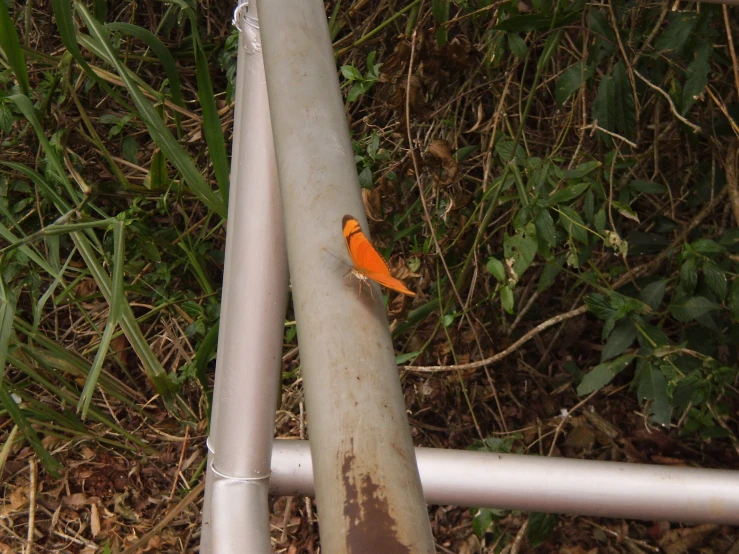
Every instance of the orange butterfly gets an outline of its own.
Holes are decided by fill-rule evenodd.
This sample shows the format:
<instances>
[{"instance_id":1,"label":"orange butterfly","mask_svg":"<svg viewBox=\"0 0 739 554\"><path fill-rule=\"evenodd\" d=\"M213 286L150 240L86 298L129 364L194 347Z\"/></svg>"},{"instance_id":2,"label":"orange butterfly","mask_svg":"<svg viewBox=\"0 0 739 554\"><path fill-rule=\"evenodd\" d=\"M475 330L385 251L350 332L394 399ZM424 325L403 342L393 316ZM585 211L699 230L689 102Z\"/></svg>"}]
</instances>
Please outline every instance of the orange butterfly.
<instances>
[{"instance_id":1,"label":"orange butterfly","mask_svg":"<svg viewBox=\"0 0 739 554\"><path fill-rule=\"evenodd\" d=\"M414 292L410 291L399 279L392 277L388 265L364 234L361 229L359 222L353 217L349 215L345 215L342 222L343 228L343 233L348 251L353 263L352 272L362 283L370 279L388 288L409 296L415 296Z\"/></svg>"}]
</instances>

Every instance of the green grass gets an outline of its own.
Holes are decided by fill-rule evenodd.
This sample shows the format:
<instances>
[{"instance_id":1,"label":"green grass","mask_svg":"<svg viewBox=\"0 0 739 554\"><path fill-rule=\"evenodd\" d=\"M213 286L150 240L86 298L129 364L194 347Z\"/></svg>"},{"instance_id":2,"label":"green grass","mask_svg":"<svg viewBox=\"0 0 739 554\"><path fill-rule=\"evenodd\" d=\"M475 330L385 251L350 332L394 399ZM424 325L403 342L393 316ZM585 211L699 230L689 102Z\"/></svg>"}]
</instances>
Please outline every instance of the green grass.
<instances>
[{"instance_id":1,"label":"green grass","mask_svg":"<svg viewBox=\"0 0 739 554\"><path fill-rule=\"evenodd\" d=\"M593 392L588 404L620 430L619 444L638 442L639 428L649 425L691 454L686 463L731 468L738 445L739 273L738 66L729 44L739 39L735 10L711 4L681 4L676 12L659 3L509 2L426 2L329 2L327 8L366 209L376 242L394 270L419 296L414 300L393 295L387 301L404 387L419 445L488 448L506 439L504 450L625 460L622 447L577 450L555 432L560 408L570 409ZM28 446L38 456L50 488L63 475L82 491L74 476L79 444L91 449L105 468L162 459L162 474L180 464L187 466L165 488L152 477L141 477L140 495L185 495L201 476L216 345L228 194L229 148L236 43L228 2L194 8L187 2L119 7L54 0L51 14L34 4L0 5L0 467L17 485ZM284 393L277 431L294 437L300 413L299 359L291 355L284 366ZM513 539L501 524L506 514L478 512L473 528L481 537L494 521L499 547ZM556 535L551 517L531 518L530 545ZM294 325L286 326L286 353L298 343ZM150 507L139 510L142 520L155 520L160 513Z\"/></svg>"}]
</instances>

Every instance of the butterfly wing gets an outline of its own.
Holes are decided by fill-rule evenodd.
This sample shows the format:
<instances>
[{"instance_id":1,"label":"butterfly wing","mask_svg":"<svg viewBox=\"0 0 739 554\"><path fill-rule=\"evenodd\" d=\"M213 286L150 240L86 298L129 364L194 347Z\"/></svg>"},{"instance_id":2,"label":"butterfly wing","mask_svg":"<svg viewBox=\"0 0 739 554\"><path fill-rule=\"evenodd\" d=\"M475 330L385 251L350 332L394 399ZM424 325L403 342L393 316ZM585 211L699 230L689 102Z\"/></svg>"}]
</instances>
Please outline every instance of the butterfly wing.
<instances>
[{"instance_id":1,"label":"butterfly wing","mask_svg":"<svg viewBox=\"0 0 739 554\"><path fill-rule=\"evenodd\" d=\"M390 276L390 271L385 261L364 234L361 229L359 222L351 216L345 215L343 219L343 232L347 247L349 253L356 270L363 274L373 273Z\"/></svg>"},{"instance_id":2,"label":"butterfly wing","mask_svg":"<svg viewBox=\"0 0 739 554\"><path fill-rule=\"evenodd\" d=\"M343 219L343 232L349 254L354 265L354 270L388 288L409 296L416 296L399 279L392 277L386 262L364 234L358 221L350 215L345 215Z\"/></svg>"},{"instance_id":3,"label":"butterfly wing","mask_svg":"<svg viewBox=\"0 0 739 554\"><path fill-rule=\"evenodd\" d=\"M415 293L410 290L398 279L389 275L367 272L362 272L366 277L375 281L385 287L408 296L415 296Z\"/></svg>"}]
</instances>

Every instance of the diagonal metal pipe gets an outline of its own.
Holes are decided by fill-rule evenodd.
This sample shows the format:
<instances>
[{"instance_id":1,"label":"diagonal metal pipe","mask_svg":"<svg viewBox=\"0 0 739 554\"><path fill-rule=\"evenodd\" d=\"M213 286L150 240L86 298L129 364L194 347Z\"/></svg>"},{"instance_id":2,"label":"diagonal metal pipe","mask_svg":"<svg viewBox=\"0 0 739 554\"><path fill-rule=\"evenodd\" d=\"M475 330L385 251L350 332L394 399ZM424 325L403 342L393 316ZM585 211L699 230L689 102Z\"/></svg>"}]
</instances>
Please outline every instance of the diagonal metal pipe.
<instances>
[{"instance_id":1,"label":"diagonal metal pipe","mask_svg":"<svg viewBox=\"0 0 739 554\"><path fill-rule=\"evenodd\" d=\"M739 525L739 472L735 471L596 461L442 449L416 448L416 456L426 501L430 504L450 505L653 520L662 520L690 523L710 523ZM307 441L279 439L273 445L271 494L285 496L313 496L312 458Z\"/></svg>"},{"instance_id":2,"label":"diagonal metal pipe","mask_svg":"<svg viewBox=\"0 0 739 554\"><path fill-rule=\"evenodd\" d=\"M274 0L260 4L260 17L268 91L285 220L294 305L301 353L302 371L319 514L321 550L327 554L367 552L432 554L434 545L421 488L386 315L377 285L371 297L366 288L358 298L356 282L346 276L348 266L335 258L348 259L340 226L344 214L353 214L366 229L366 220L323 2L319 0Z\"/></svg>"},{"instance_id":3,"label":"diagonal metal pipe","mask_svg":"<svg viewBox=\"0 0 739 554\"><path fill-rule=\"evenodd\" d=\"M234 19L240 31L238 55L231 180L220 328L210 435L208 440L209 458L204 502L201 553L271 553L268 499L270 460L281 365L282 342L287 294L287 261L281 203L277 175L255 0L250 0L247 13L244 5L236 9Z\"/></svg>"}]
</instances>

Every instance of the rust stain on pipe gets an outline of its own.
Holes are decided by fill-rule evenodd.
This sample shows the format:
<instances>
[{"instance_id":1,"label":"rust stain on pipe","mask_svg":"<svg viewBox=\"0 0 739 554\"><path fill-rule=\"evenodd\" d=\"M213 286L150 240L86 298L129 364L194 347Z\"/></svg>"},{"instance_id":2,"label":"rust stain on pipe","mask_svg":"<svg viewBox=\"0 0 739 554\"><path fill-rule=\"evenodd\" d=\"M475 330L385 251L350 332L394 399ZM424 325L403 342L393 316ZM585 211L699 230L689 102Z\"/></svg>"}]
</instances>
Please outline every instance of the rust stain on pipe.
<instances>
[{"instance_id":1,"label":"rust stain on pipe","mask_svg":"<svg viewBox=\"0 0 739 554\"><path fill-rule=\"evenodd\" d=\"M390 515L388 502L382 486L374 482L370 474L355 474L354 465L356 459L353 453L347 452L344 457L342 465L342 476L345 493L344 515L346 527L346 553L351 554L411 554L411 549L400 541L396 520Z\"/></svg>"}]
</instances>

